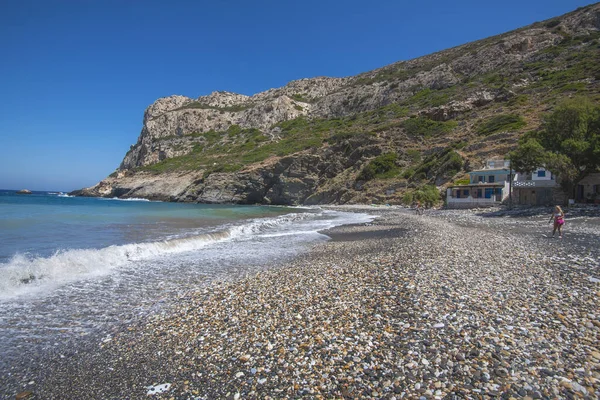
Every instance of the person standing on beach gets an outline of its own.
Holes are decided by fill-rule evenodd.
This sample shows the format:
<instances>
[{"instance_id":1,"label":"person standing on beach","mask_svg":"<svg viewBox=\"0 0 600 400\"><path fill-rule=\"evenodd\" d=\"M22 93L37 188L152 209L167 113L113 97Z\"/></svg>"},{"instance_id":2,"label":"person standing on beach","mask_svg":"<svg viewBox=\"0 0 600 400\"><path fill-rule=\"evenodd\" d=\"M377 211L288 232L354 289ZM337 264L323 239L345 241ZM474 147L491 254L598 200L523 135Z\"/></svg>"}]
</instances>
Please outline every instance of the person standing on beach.
<instances>
[{"instance_id":1,"label":"person standing on beach","mask_svg":"<svg viewBox=\"0 0 600 400\"><path fill-rule=\"evenodd\" d=\"M554 210L553 214L552 214L549 222L553 222L551 221L554 220L554 226L552 236L553 238L558 228L559 238L562 238L562 227L565 223L564 218L564 213L560 206L556 205Z\"/></svg>"},{"instance_id":2,"label":"person standing on beach","mask_svg":"<svg viewBox=\"0 0 600 400\"><path fill-rule=\"evenodd\" d=\"M423 213L423 209L421 207L421 202L418 200L417 199L415 208L417 216L418 215L422 215Z\"/></svg>"}]
</instances>

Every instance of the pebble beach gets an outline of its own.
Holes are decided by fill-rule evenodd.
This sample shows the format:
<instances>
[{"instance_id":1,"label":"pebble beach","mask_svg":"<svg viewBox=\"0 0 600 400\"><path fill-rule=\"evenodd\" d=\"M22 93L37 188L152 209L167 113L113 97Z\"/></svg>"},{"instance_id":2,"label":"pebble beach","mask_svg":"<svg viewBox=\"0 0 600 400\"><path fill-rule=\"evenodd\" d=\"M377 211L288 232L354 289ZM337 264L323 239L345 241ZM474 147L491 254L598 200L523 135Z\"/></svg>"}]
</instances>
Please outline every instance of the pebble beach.
<instances>
[{"instance_id":1,"label":"pebble beach","mask_svg":"<svg viewBox=\"0 0 600 400\"><path fill-rule=\"evenodd\" d=\"M596 399L600 397L600 212L596 209L568 212L563 239L551 238L552 228L547 222L551 210L511 213L499 211L426 211L422 217L400 207L344 207L378 216L372 223L340 227L324 232L333 239L315 247L285 265L272 265L253 275L191 287L174 305L98 338L44 357L10 376L19 386L1 389L2 398L57 399L424 399L466 398L541 399L567 398Z\"/></svg>"}]
</instances>

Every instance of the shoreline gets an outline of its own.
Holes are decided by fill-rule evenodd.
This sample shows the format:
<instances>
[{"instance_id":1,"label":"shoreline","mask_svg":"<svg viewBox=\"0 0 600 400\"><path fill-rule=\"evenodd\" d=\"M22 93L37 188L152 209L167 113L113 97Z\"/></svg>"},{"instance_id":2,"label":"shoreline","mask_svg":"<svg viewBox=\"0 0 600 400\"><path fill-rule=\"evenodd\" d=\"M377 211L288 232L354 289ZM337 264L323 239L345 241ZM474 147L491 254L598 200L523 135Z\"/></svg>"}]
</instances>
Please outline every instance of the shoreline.
<instances>
[{"instance_id":1,"label":"shoreline","mask_svg":"<svg viewBox=\"0 0 600 400\"><path fill-rule=\"evenodd\" d=\"M598 247L597 223L577 222L562 242L539 239L539 235L523 231L537 226L539 218L484 218L468 212L432 212L421 217L396 207L331 207L380 215L372 223L340 226L323 232L333 239L283 265L274 265L255 275L231 282L215 282L186 295L169 314L158 314L127 327L93 346L77 349L42 366L32 366L27 378L35 383L22 382L19 391L30 391L40 398L146 398L150 388L167 390L152 398L399 398L459 396L599 397L600 384L600 302ZM15 397L16 392L0 394Z\"/></svg>"}]
</instances>

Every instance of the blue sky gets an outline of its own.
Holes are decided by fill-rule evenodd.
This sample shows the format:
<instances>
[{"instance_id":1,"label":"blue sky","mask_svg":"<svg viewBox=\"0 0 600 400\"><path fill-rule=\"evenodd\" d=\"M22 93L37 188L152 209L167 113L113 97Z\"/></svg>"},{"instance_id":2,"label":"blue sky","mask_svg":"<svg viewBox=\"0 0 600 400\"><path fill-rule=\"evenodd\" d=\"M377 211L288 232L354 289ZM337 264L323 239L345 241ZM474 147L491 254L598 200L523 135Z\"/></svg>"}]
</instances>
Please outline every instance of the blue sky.
<instances>
[{"instance_id":1,"label":"blue sky","mask_svg":"<svg viewBox=\"0 0 600 400\"><path fill-rule=\"evenodd\" d=\"M291 80L317 76L348 76L500 33L565 13L593 2L574 0L508 0L493 2L468 0L314 1L241 1L69 0L2 0L0 6L0 188L67 191L95 184L116 169L131 144L135 143L141 129L144 109L158 98L174 94L197 97L220 89L249 95L285 84Z\"/></svg>"}]
</instances>

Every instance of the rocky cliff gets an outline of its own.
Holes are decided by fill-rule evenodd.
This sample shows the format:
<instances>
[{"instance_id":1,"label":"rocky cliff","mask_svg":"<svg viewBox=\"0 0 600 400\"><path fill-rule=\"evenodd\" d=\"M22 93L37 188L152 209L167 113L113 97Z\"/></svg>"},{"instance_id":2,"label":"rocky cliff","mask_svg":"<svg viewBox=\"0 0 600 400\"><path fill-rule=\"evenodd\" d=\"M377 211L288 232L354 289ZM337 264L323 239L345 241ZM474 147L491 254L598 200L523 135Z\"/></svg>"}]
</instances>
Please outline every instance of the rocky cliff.
<instances>
[{"instance_id":1,"label":"rocky cliff","mask_svg":"<svg viewBox=\"0 0 600 400\"><path fill-rule=\"evenodd\" d=\"M194 99L182 96L162 97L145 110L141 135L113 174L93 187L75 191L78 195L132 197L179 201L223 203L303 204L369 202L399 202L404 193L426 184L442 186L462 177L470 169L479 166L486 157L502 157L514 147L521 133L538 127L542 116L564 97L583 95L598 99L600 74L600 4L595 4L547 21L537 23L517 30L408 61L402 61L354 77L340 78L320 77L293 81L283 87L248 96L226 92L217 92Z\"/></svg>"}]
</instances>

